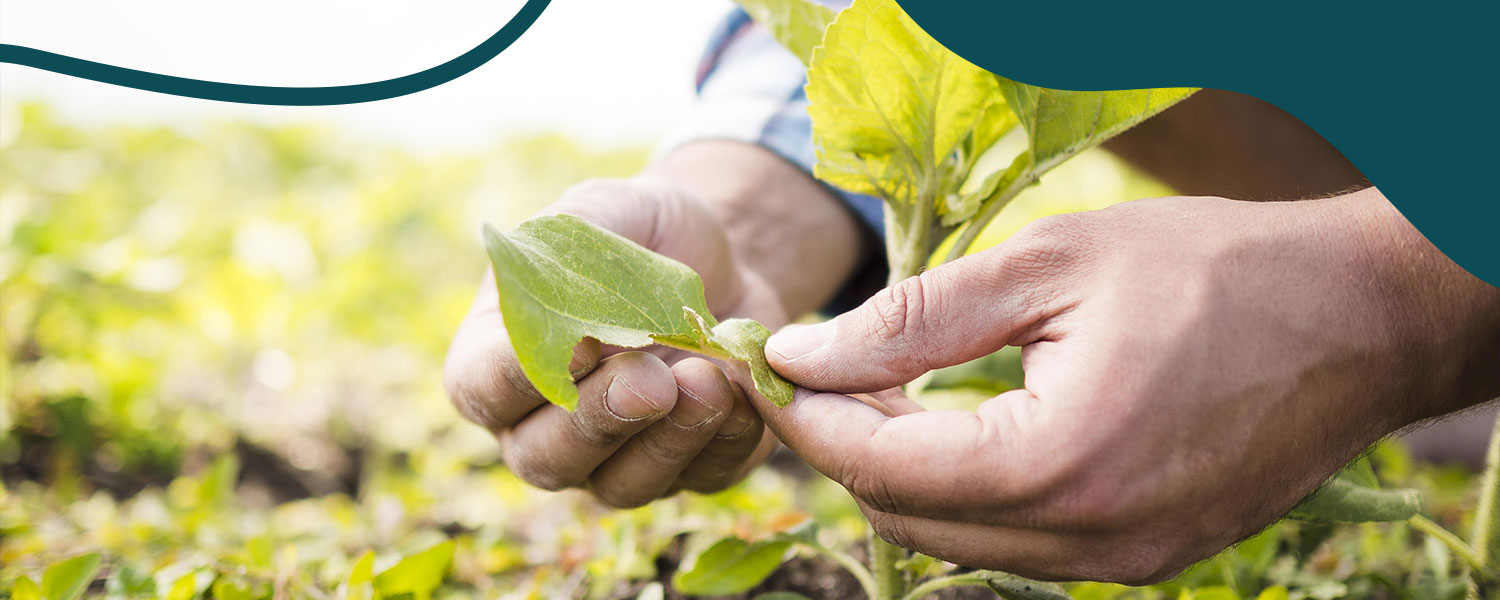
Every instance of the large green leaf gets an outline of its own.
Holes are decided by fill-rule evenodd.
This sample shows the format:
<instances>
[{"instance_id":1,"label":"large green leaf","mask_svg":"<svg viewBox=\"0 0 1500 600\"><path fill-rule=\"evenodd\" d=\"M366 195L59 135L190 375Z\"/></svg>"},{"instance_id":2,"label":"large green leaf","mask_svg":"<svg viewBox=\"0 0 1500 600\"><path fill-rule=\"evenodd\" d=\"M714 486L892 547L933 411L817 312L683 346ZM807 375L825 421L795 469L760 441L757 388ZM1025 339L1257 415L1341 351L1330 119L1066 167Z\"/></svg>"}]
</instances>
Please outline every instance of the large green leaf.
<instances>
[{"instance_id":1,"label":"large green leaf","mask_svg":"<svg viewBox=\"0 0 1500 600\"><path fill-rule=\"evenodd\" d=\"M573 348L585 337L622 347L640 347L656 343L748 363L759 393L780 406L792 401L793 386L770 369L762 350L770 332L761 324L739 318L717 324L707 307L701 278L687 266L648 250L623 237L568 214L531 219L503 235L486 224L483 237L494 268L502 316L519 364L528 378L545 398L571 411L577 409L578 391L568 368Z\"/></svg>"},{"instance_id":2,"label":"large green leaf","mask_svg":"<svg viewBox=\"0 0 1500 600\"><path fill-rule=\"evenodd\" d=\"M1290 511L1287 516L1299 520L1323 522L1366 522L1406 520L1420 513L1422 505L1420 492L1409 489L1380 489L1367 458L1362 457L1331 478Z\"/></svg>"},{"instance_id":3,"label":"large green leaf","mask_svg":"<svg viewBox=\"0 0 1500 600\"><path fill-rule=\"evenodd\" d=\"M40 590L42 596L48 600L75 600L80 597L93 581L100 567L101 557L97 552L74 557L51 565L44 571Z\"/></svg>"},{"instance_id":4,"label":"large green leaf","mask_svg":"<svg viewBox=\"0 0 1500 600\"><path fill-rule=\"evenodd\" d=\"M1068 91L1036 87L997 76L999 89L1027 132L1033 171L1042 173L1081 151L1097 145L1190 96L1197 88L1168 88L1110 91Z\"/></svg>"},{"instance_id":5,"label":"large green leaf","mask_svg":"<svg viewBox=\"0 0 1500 600\"><path fill-rule=\"evenodd\" d=\"M383 596L388 597L404 594L411 594L417 600L427 600L442 582L448 573L454 555L454 542L446 541L421 552L407 556L391 567L375 577L373 583L376 590Z\"/></svg>"},{"instance_id":6,"label":"large green leaf","mask_svg":"<svg viewBox=\"0 0 1500 600\"><path fill-rule=\"evenodd\" d=\"M817 155L815 174L822 180L849 191L878 195L896 207L924 201L923 210L947 211L938 204L939 194L962 184L975 158L1015 124L1014 116L1006 109L994 77L943 47L913 22L893 0L856 0L825 30L823 45L814 50L806 87Z\"/></svg>"},{"instance_id":7,"label":"large green leaf","mask_svg":"<svg viewBox=\"0 0 1500 600\"><path fill-rule=\"evenodd\" d=\"M683 570L678 571L673 577L673 586L678 592L691 595L720 595L741 593L757 585L772 573L783 561L792 542L788 540L772 540L750 543L738 538L732 537L720 540L701 553Z\"/></svg>"},{"instance_id":8,"label":"large green leaf","mask_svg":"<svg viewBox=\"0 0 1500 600\"><path fill-rule=\"evenodd\" d=\"M821 44L825 28L834 20L835 12L826 6L807 0L735 0L756 21L768 29L776 40L794 54L805 64L810 63L814 48Z\"/></svg>"}]
</instances>

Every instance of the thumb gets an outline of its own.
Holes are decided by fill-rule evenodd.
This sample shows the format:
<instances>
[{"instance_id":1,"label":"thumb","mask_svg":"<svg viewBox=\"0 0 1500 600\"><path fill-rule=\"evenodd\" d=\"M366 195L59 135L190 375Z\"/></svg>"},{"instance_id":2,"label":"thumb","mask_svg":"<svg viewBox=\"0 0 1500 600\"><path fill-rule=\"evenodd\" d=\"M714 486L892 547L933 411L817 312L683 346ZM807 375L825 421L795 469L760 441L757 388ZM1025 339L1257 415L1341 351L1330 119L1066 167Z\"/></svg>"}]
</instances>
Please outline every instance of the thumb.
<instances>
[{"instance_id":1,"label":"thumb","mask_svg":"<svg viewBox=\"0 0 1500 600\"><path fill-rule=\"evenodd\" d=\"M1033 267L1020 268L1006 257L1001 246L929 270L882 290L854 310L821 324L789 327L768 339L766 357L775 370L793 382L808 389L849 393L876 391L902 385L929 371L979 358L1004 346L1048 314L1043 307L1053 302L1039 300L1058 296L1044 292Z\"/></svg>"}]
</instances>

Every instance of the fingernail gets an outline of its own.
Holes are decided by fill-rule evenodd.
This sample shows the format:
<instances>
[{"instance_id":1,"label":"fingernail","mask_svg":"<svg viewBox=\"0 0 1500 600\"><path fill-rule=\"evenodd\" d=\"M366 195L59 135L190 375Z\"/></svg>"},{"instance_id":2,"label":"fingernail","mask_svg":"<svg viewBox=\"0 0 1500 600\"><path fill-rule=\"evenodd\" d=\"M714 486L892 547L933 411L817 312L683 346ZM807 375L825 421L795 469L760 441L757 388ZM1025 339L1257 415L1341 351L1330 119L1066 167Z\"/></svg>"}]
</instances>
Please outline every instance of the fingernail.
<instances>
[{"instance_id":1,"label":"fingernail","mask_svg":"<svg viewBox=\"0 0 1500 600\"><path fill-rule=\"evenodd\" d=\"M806 356L818 350L827 344L829 324L823 324L799 326L790 326L770 337L766 346L768 352L774 353L789 362Z\"/></svg>"},{"instance_id":2,"label":"fingernail","mask_svg":"<svg viewBox=\"0 0 1500 600\"><path fill-rule=\"evenodd\" d=\"M739 414L732 414L721 427L715 437L729 439L738 437L746 433L755 423L755 419Z\"/></svg>"},{"instance_id":3,"label":"fingernail","mask_svg":"<svg viewBox=\"0 0 1500 600\"><path fill-rule=\"evenodd\" d=\"M680 428L687 429L695 429L707 423L719 415L721 411L710 405L699 396L679 385L678 390L678 401L672 411L667 414L666 419Z\"/></svg>"},{"instance_id":4,"label":"fingernail","mask_svg":"<svg viewBox=\"0 0 1500 600\"><path fill-rule=\"evenodd\" d=\"M570 374L575 382L591 371L597 364L597 360L591 360L592 358L584 353L580 347L574 350L569 366Z\"/></svg>"},{"instance_id":5,"label":"fingernail","mask_svg":"<svg viewBox=\"0 0 1500 600\"><path fill-rule=\"evenodd\" d=\"M636 390L622 377L616 376L611 382L606 391L605 400L606 408L616 417L626 421L644 419L661 413L661 408Z\"/></svg>"}]
</instances>

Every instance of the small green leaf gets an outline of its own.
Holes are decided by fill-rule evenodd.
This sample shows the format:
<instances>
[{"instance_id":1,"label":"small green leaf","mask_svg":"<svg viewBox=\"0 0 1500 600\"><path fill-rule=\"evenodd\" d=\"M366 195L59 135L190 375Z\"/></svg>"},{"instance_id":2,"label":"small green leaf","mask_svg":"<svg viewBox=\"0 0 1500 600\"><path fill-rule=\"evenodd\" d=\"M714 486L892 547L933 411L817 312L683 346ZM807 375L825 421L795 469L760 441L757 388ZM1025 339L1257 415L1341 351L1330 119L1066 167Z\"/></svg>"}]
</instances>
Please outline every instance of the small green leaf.
<instances>
[{"instance_id":1,"label":"small green leaf","mask_svg":"<svg viewBox=\"0 0 1500 600\"><path fill-rule=\"evenodd\" d=\"M1368 464L1361 465L1361 458L1331 478L1290 511L1287 516L1298 520L1322 522L1370 522L1407 520L1421 512L1421 496L1418 491L1409 489L1380 489Z\"/></svg>"},{"instance_id":2,"label":"small green leaf","mask_svg":"<svg viewBox=\"0 0 1500 600\"><path fill-rule=\"evenodd\" d=\"M784 540L813 547L821 547L822 545L818 539L819 528L817 524L814 520L810 519L788 530L778 533L774 539Z\"/></svg>"},{"instance_id":3,"label":"small green leaf","mask_svg":"<svg viewBox=\"0 0 1500 600\"><path fill-rule=\"evenodd\" d=\"M817 156L815 174L825 182L849 191L877 195L896 207L927 201L924 210L938 210L939 194L959 187L978 156L1017 123L1005 104L993 76L943 47L912 21L894 0L857 0L827 27L822 46L814 50L806 88Z\"/></svg>"},{"instance_id":4,"label":"small green leaf","mask_svg":"<svg viewBox=\"0 0 1500 600\"><path fill-rule=\"evenodd\" d=\"M230 450L222 454L213 460L203 475L199 484L197 500L200 506L216 506L233 499L239 471L238 457Z\"/></svg>"},{"instance_id":5,"label":"small green leaf","mask_svg":"<svg viewBox=\"0 0 1500 600\"><path fill-rule=\"evenodd\" d=\"M759 392L780 406L792 401L792 387L766 364L763 347L769 332L756 322L737 319L718 324L707 308L702 281L689 267L646 249L625 238L568 214L531 219L503 235L486 224L483 235L494 269L502 317L522 370L544 398L571 411L577 408L578 392L568 368L574 346L587 336L615 346L639 347L657 343L723 358L747 361Z\"/></svg>"},{"instance_id":6,"label":"small green leaf","mask_svg":"<svg viewBox=\"0 0 1500 600\"><path fill-rule=\"evenodd\" d=\"M757 585L767 577L783 562L792 543L788 540L769 540L750 544L739 538L730 537L720 540L701 553L683 569L674 574L672 581L673 587L679 592L692 595L720 595L741 593Z\"/></svg>"},{"instance_id":7,"label":"small green leaf","mask_svg":"<svg viewBox=\"0 0 1500 600\"><path fill-rule=\"evenodd\" d=\"M389 597L404 594L410 594L417 600L427 600L443 581L451 564L454 551L454 542L446 541L421 552L407 556L393 566L377 575L374 580L375 589L383 596Z\"/></svg>"},{"instance_id":8,"label":"small green leaf","mask_svg":"<svg viewBox=\"0 0 1500 600\"><path fill-rule=\"evenodd\" d=\"M770 336L769 330L758 322L748 319L729 319L712 329L709 337L712 344L722 349L732 358L745 362L749 368L756 390L777 406L785 406L793 400L795 390L793 385L774 371L765 357L764 348Z\"/></svg>"},{"instance_id":9,"label":"small green leaf","mask_svg":"<svg viewBox=\"0 0 1500 600\"><path fill-rule=\"evenodd\" d=\"M1071 600L1071 596L1058 584L1033 580L1005 573L993 572L987 581L990 588L1005 600Z\"/></svg>"},{"instance_id":10,"label":"small green leaf","mask_svg":"<svg viewBox=\"0 0 1500 600\"><path fill-rule=\"evenodd\" d=\"M11 600L42 600L41 592L36 583L31 579L23 575L14 581L11 596Z\"/></svg>"},{"instance_id":11,"label":"small green leaf","mask_svg":"<svg viewBox=\"0 0 1500 600\"><path fill-rule=\"evenodd\" d=\"M345 591L344 596L345 600L365 600L373 597L373 564L375 556L373 551L367 550L359 556L351 568L345 582Z\"/></svg>"},{"instance_id":12,"label":"small green leaf","mask_svg":"<svg viewBox=\"0 0 1500 600\"><path fill-rule=\"evenodd\" d=\"M154 579L148 574L143 573L131 566L122 564L112 568L106 584L106 596L113 598L134 598L144 596L156 597L156 585Z\"/></svg>"},{"instance_id":13,"label":"small green leaf","mask_svg":"<svg viewBox=\"0 0 1500 600\"><path fill-rule=\"evenodd\" d=\"M239 581L233 581L226 577L219 577L211 586L214 600L255 600L257 597L250 584Z\"/></svg>"},{"instance_id":14,"label":"small green leaf","mask_svg":"<svg viewBox=\"0 0 1500 600\"><path fill-rule=\"evenodd\" d=\"M197 596L199 592L199 572L194 571L183 575L177 578L170 586L167 592L164 596L164 600L191 600Z\"/></svg>"},{"instance_id":15,"label":"small green leaf","mask_svg":"<svg viewBox=\"0 0 1500 600\"><path fill-rule=\"evenodd\" d=\"M777 41L800 59L804 65L810 63L814 48L821 44L825 29L834 20L835 12L826 6L807 0L736 0L743 10L757 22L768 29Z\"/></svg>"},{"instance_id":16,"label":"small green leaf","mask_svg":"<svg viewBox=\"0 0 1500 600\"><path fill-rule=\"evenodd\" d=\"M40 592L46 600L75 600L80 597L93 581L100 567L102 557L96 553L90 553L67 559L49 566L43 574Z\"/></svg>"},{"instance_id":17,"label":"small green leaf","mask_svg":"<svg viewBox=\"0 0 1500 600\"><path fill-rule=\"evenodd\" d=\"M683 308L708 316L701 279L691 269L572 215L557 215L528 220L504 235L487 225L482 233L494 268L502 316L518 361L530 381L545 398L572 411L577 407L577 390L568 368L574 346L587 336L617 346L640 347L652 344L656 337L691 336L700 329Z\"/></svg>"},{"instance_id":18,"label":"small green leaf","mask_svg":"<svg viewBox=\"0 0 1500 600\"><path fill-rule=\"evenodd\" d=\"M1256 600L1289 600L1289 593L1286 587L1280 586L1273 586L1263 590L1256 598Z\"/></svg>"},{"instance_id":19,"label":"small green leaf","mask_svg":"<svg viewBox=\"0 0 1500 600\"><path fill-rule=\"evenodd\" d=\"M1032 86L996 76L1000 90L1028 133L1032 168L1037 173L1045 172L1079 152L1097 145L1190 96L1197 88L1168 88L1110 91L1077 91L1057 90Z\"/></svg>"},{"instance_id":20,"label":"small green leaf","mask_svg":"<svg viewBox=\"0 0 1500 600\"><path fill-rule=\"evenodd\" d=\"M752 600L812 600L810 597L796 592L780 591L755 595Z\"/></svg>"},{"instance_id":21,"label":"small green leaf","mask_svg":"<svg viewBox=\"0 0 1500 600\"><path fill-rule=\"evenodd\" d=\"M1190 593L1187 589L1182 591L1187 600L1241 600L1237 592L1230 588L1225 586L1210 586L1192 590Z\"/></svg>"},{"instance_id":22,"label":"small green leaf","mask_svg":"<svg viewBox=\"0 0 1500 600\"><path fill-rule=\"evenodd\" d=\"M366 550L355 562L350 569L346 582L351 587L370 583L373 579L373 564L375 556L373 550Z\"/></svg>"}]
</instances>

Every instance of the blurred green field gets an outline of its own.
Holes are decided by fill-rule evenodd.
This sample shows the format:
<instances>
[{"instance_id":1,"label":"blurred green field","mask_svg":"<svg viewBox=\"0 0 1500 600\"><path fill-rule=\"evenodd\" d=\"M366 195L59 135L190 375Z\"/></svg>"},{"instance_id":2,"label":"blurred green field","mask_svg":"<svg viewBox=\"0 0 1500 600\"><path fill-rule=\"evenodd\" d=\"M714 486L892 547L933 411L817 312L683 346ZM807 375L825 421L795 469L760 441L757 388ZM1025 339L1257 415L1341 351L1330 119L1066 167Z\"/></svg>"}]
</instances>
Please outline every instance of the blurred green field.
<instances>
[{"instance_id":1,"label":"blurred green field","mask_svg":"<svg viewBox=\"0 0 1500 600\"><path fill-rule=\"evenodd\" d=\"M11 595L20 576L39 581L48 565L92 551L104 557L90 593L121 598L365 598L373 591L389 597L622 598L654 593L681 560L728 534L754 540L816 521L824 544L854 549L865 534L863 519L842 490L786 455L730 491L710 496L685 495L631 511L606 511L580 492L534 491L505 470L489 435L457 418L438 382L444 350L486 264L475 233L481 220L511 225L583 178L631 175L646 163L649 148L593 149L548 136L502 141L487 151L456 155L415 155L312 126L269 126L207 122L188 128L74 126L34 103L8 107L0 158L0 352L0 596ZM1403 524L1336 527L1283 524L1163 586L1143 590L1087 584L1073 589L1078 598L1149 597L1250 598L1275 585L1291 598L1449 597L1459 568L1443 547L1414 536ZM1062 166L1008 210L985 236L993 243L1036 216L1168 193L1099 151ZM1383 447L1375 457L1387 483L1424 489L1432 516L1450 526L1462 525L1469 474L1459 469L1413 465L1399 447ZM805 557L760 589L793 589L812 596L841 584ZM930 392L933 403L964 406L979 393Z\"/></svg>"}]
</instances>

